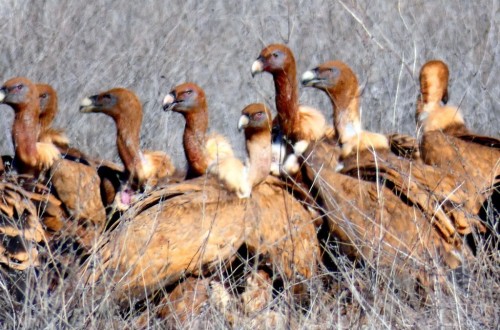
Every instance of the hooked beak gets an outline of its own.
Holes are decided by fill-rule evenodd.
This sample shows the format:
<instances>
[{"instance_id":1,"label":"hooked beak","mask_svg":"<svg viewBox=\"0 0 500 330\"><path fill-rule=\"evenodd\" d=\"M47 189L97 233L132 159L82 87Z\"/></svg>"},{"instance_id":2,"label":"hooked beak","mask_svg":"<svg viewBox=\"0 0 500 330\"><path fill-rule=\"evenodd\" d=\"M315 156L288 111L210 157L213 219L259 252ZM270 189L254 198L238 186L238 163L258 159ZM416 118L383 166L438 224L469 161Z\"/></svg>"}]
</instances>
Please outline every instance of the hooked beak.
<instances>
[{"instance_id":1,"label":"hooked beak","mask_svg":"<svg viewBox=\"0 0 500 330\"><path fill-rule=\"evenodd\" d=\"M245 128L246 128L249 123L249 117L246 115L242 115L239 120L238 123L238 129L240 132Z\"/></svg>"},{"instance_id":2,"label":"hooked beak","mask_svg":"<svg viewBox=\"0 0 500 330\"><path fill-rule=\"evenodd\" d=\"M304 72L301 78L301 82L303 86L310 87L314 86L319 80L316 72L312 70L307 70L309 71Z\"/></svg>"},{"instance_id":3,"label":"hooked beak","mask_svg":"<svg viewBox=\"0 0 500 330\"><path fill-rule=\"evenodd\" d=\"M251 70L252 77L256 76L255 75L260 73L263 72L264 68L264 64L260 56L258 59L254 61L252 65Z\"/></svg>"},{"instance_id":4,"label":"hooked beak","mask_svg":"<svg viewBox=\"0 0 500 330\"><path fill-rule=\"evenodd\" d=\"M6 92L4 88L3 88L1 89L0 90L0 103L3 103L6 97Z\"/></svg>"},{"instance_id":5,"label":"hooked beak","mask_svg":"<svg viewBox=\"0 0 500 330\"><path fill-rule=\"evenodd\" d=\"M175 96L171 93L170 93L166 95L163 101L163 109L164 111L168 111L171 110L176 103Z\"/></svg>"},{"instance_id":6,"label":"hooked beak","mask_svg":"<svg viewBox=\"0 0 500 330\"><path fill-rule=\"evenodd\" d=\"M86 97L80 102L79 112L83 113L87 113L92 112L95 108L95 102L97 98L97 95L92 95L94 96Z\"/></svg>"}]
</instances>

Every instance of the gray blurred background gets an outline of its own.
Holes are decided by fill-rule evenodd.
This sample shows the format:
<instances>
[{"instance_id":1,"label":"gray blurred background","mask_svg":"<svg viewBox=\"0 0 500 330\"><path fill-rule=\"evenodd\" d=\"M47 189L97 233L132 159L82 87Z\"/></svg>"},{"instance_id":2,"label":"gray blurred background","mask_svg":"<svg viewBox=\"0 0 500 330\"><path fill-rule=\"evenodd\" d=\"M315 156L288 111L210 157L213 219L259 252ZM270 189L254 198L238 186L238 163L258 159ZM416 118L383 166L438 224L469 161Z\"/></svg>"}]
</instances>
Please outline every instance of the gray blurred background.
<instances>
[{"instance_id":1,"label":"gray blurred background","mask_svg":"<svg viewBox=\"0 0 500 330\"><path fill-rule=\"evenodd\" d=\"M66 130L74 146L91 155L117 160L114 125L111 119L101 114L79 114L78 107L81 98L118 86L133 89L143 102L142 146L146 149L159 149L167 151L179 167L186 166L181 143L184 121L180 115L161 111L161 99L173 86L186 81L194 81L206 90L210 113L210 130L225 134L233 144L239 156L243 156L243 136L238 133L236 126L240 110L250 102L266 102L274 108L274 88L271 75L265 74L252 79L250 72L251 64L265 45L278 42L287 44L295 54L299 74L327 60L341 59L353 67L363 87L362 116L365 128L380 132L415 133L414 113L419 69L429 59L439 58L448 63L451 71L450 104L460 105L470 128L479 133L500 136L500 106L499 101L500 61L499 30L500 14L498 0L378 1L246 1L126 1L113 0L83 1L40 1L0 0L0 78L2 82L14 76L26 76L32 80L52 84L59 93L59 114L54 125ZM3 104L0 108L0 154L13 154L10 132L14 112ZM319 107L331 119L331 107L325 95L313 89L301 89L301 103Z\"/></svg>"}]
</instances>

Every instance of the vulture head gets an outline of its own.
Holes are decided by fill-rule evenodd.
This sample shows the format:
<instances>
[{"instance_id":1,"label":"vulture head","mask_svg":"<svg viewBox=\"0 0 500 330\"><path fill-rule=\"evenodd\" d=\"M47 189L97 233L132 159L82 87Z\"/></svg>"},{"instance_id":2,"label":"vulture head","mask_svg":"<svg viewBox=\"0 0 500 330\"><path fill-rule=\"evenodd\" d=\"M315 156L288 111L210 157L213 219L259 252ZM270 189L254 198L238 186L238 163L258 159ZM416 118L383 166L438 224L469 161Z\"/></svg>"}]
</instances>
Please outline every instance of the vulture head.
<instances>
[{"instance_id":1,"label":"vulture head","mask_svg":"<svg viewBox=\"0 0 500 330\"><path fill-rule=\"evenodd\" d=\"M116 121L123 117L125 119L129 122L133 121L136 122L142 122L142 106L139 99L135 93L125 88L115 88L99 94L90 96L83 99L80 104L80 112L85 113L103 113L111 117Z\"/></svg>"},{"instance_id":2,"label":"vulture head","mask_svg":"<svg viewBox=\"0 0 500 330\"><path fill-rule=\"evenodd\" d=\"M247 106L242 110L242 114L239 120L238 125L238 130L245 130L246 134L263 130L267 130L267 132L271 132L272 124L271 114L269 109L265 105L261 103L254 103Z\"/></svg>"},{"instance_id":3,"label":"vulture head","mask_svg":"<svg viewBox=\"0 0 500 330\"><path fill-rule=\"evenodd\" d=\"M358 82L355 74L345 63L338 61L330 61L322 64L315 68L304 73L301 78L302 85L308 87L313 87L326 92L335 102L337 107L345 108L352 99L359 96L358 89Z\"/></svg>"},{"instance_id":4,"label":"vulture head","mask_svg":"<svg viewBox=\"0 0 500 330\"><path fill-rule=\"evenodd\" d=\"M4 83L0 90L0 103L4 103L11 106L16 110L20 108L25 107L31 104L38 103L38 92L35 84L28 79L23 77L17 77L11 79Z\"/></svg>"},{"instance_id":5,"label":"vulture head","mask_svg":"<svg viewBox=\"0 0 500 330\"><path fill-rule=\"evenodd\" d=\"M437 60L430 60L421 69L419 78L420 82L421 91L424 103L437 102L442 102L446 104L448 100L448 90L449 70L447 65L443 61Z\"/></svg>"},{"instance_id":6,"label":"vulture head","mask_svg":"<svg viewBox=\"0 0 500 330\"><path fill-rule=\"evenodd\" d=\"M289 70L295 70L295 60L292 51L286 46L282 44L271 44L263 49L257 59L253 62L251 70L252 76L264 72L268 72L274 75L277 74L289 72Z\"/></svg>"},{"instance_id":7,"label":"vulture head","mask_svg":"<svg viewBox=\"0 0 500 330\"><path fill-rule=\"evenodd\" d=\"M57 94L55 90L48 84L44 84L38 83L36 87L38 91L40 106L40 124L42 128L46 128L50 126L56 115L58 110L57 106L58 102Z\"/></svg>"},{"instance_id":8,"label":"vulture head","mask_svg":"<svg viewBox=\"0 0 500 330\"><path fill-rule=\"evenodd\" d=\"M163 111L169 111L169 110L185 114L190 113L194 111L198 111L206 108L206 99L204 91L201 87L194 83L184 83L177 86L171 90L169 94L166 95L163 101Z\"/></svg>"}]
</instances>

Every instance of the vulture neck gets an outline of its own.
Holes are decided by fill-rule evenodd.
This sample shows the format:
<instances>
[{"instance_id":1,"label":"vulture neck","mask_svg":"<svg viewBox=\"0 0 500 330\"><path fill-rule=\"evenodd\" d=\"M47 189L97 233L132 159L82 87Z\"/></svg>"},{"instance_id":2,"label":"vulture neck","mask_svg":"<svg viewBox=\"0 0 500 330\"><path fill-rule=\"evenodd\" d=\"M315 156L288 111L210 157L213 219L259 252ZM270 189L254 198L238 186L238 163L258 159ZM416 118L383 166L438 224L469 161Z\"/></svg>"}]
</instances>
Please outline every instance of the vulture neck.
<instances>
[{"instance_id":1,"label":"vulture neck","mask_svg":"<svg viewBox=\"0 0 500 330\"><path fill-rule=\"evenodd\" d=\"M38 119L39 117L39 108L36 102L30 102L23 104L13 106L15 112L15 116L12 131L12 138L15 149L15 158L18 168L21 173L34 173L38 162L38 154L36 146L38 136L40 128Z\"/></svg>"},{"instance_id":2,"label":"vulture neck","mask_svg":"<svg viewBox=\"0 0 500 330\"><path fill-rule=\"evenodd\" d=\"M334 91L329 90L327 93L331 101L333 110L334 126L339 138L339 140L342 144L358 136L362 131L359 113L359 96L339 95Z\"/></svg>"},{"instance_id":3,"label":"vulture neck","mask_svg":"<svg viewBox=\"0 0 500 330\"><path fill-rule=\"evenodd\" d=\"M208 127L208 115L206 103L199 108L190 110L184 114L186 122L183 138L183 143L186 157L191 174L196 176L203 175L206 171L208 166L207 161L205 158L205 150L206 134Z\"/></svg>"},{"instance_id":4,"label":"vulture neck","mask_svg":"<svg viewBox=\"0 0 500 330\"><path fill-rule=\"evenodd\" d=\"M447 87L447 83L443 82L437 77L430 77L421 81L421 98L424 104L436 103L440 103L446 93Z\"/></svg>"},{"instance_id":5,"label":"vulture neck","mask_svg":"<svg viewBox=\"0 0 500 330\"><path fill-rule=\"evenodd\" d=\"M429 103L417 102L417 125L424 133L438 130L446 132L447 130L454 131L462 131L465 133L469 132L465 126L465 122L461 113L458 108L450 106L441 106L440 102L431 102Z\"/></svg>"},{"instance_id":6,"label":"vulture neck","mask_svg":"<svg viewBox=\"0 0 500 330\"><path fill-rule=\"evenodd\" d=\"M54 104L58 101L50 100L50 103L46 106L46 110L42 113L40 114L39 119L41 130L44 131L49 127L54 119L57 112L57 104Z\"/></svg>"},{"instance_id":7,"label":"vulture neck","mask_svg":"<svg viewBox=\"0 0 500 330\"><path fill-rule=\"evenodd\" d=\"M248 156L249 168L249 180L252 185L252 187L264 181L270 172L272 159L271 140L271 135L270 128L266 129L254 129L248 128L245 130L246 148Z\"/></svg>"},{"instance_id":8,"label":"vulture neck","mask_svg":"<svg viewBox=\"0 0 500 330\"><path fill-rule=\"evenodd\" d=\"M140 150L140 132L142 120L142 115L137 118L131 118L130 116L122 117L120 114L113 117L115 121L117 129L117 147L120 158L124 165L126 173L129 177L129 179L141 181L142 167L142 154Z\"/></svg>"},{"instance_id":9,"label":"vulture neck","mask_svg":"<svg viewBox=\"0 0 500 330\"><path fill-rule=\"evenodd\" d=\"M368 150L371 152L376 150L380 151L385 150L389 150L389 143L387 137L384 135L362 130L359 112L359 93L356 88L356 95L352 96L348 95L338 95L333 91L327 91L332 103L334 115L334 125L341 144L341 158L346 158Z\"/></svg>"},{"instance_id":10,"label":"vulture neck","mask_svg":"<svg viewBox=\"0 0 500 330\"><path fill-rule=\"evenodd\" d=\"M286 136L294 142L301 140L300 133L297 128L298 126L298 122L299 104L298 83L296 79L296 73L295 64L293 63L288 70L273 74L274 78L276 96L275 97L276 105L280 126Z\"/></svg>"}]
</instances>

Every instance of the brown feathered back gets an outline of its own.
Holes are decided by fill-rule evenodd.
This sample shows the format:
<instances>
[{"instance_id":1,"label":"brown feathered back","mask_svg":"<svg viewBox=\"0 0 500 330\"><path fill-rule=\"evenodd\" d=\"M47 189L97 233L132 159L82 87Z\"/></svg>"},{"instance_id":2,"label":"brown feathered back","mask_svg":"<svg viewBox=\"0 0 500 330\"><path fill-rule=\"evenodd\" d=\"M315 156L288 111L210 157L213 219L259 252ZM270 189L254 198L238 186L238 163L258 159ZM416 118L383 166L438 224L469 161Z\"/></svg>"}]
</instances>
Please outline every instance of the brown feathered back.
<instances>
[{"instance_id":1,"label":"brown feathered back","mask_svg":"<svg viewBox=\"0 0 500 330\"><path fill-rule=\"evenodd\" d=\"M250 199L239 199L231 193L220 187L215 179L204 176L164 188L154 192L146 199L136 204L127 214L128 221L122 221L120 225L108 238L99 251L95 261L103 262L92 269L87 269L86 273L92 283L101 282L114 283L117 297L126 301L131 297L140 298L158 288L175 282L186 273L201 274L210 272L233 259L236 252L242 244L246 244L252 253L258 254L275 267L275 271L290 278L296 273L308 278L315 272L318 249L315 230L308 212L289 194L283 190L279 181L267 181L255 187Z\"/></svg>"}]
</instances>

